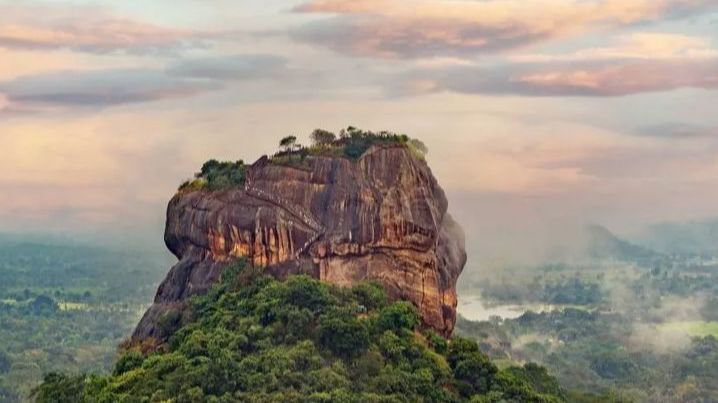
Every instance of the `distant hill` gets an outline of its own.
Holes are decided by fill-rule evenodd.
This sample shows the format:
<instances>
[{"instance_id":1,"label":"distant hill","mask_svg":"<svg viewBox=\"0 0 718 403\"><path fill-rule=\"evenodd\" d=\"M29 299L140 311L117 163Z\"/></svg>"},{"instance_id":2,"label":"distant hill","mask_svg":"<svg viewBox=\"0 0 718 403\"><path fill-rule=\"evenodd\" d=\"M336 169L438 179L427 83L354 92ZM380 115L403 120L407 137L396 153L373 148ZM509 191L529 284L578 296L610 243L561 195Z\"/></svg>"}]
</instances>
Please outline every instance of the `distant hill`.
<instances>
[{"instance_id":1,"label":"distant hill","mask_svg":"<svg viewBox=\"0 0 718 403\"><path fill-rule=\"evenodd\" d=\"M79 244L77 241L69 237L55 234L27 233L16 233L0 232L0 246L5 246L10 247L22 244L40 245L49 246L61 246L65 247L70 246L75 246Z\"/></svg>"},{"instance_id":2,"label":"distant hill","mask_svg":"<svg viewBox=\"0 0 718 403\"><path fill-rule=\"evenodd\" d=\"M660 254L648 248L631 243L618 237L606 228L600 225L593 224L586 227L585 231L586 239L586 251L589 257L600 259L613 259L631 261L640 261L649 260L660 256Z\"/></svg>"},{"instance_id":3,"label":"distant hill","mask_svg":"<svg viewBox=\"0 0 718 403\"><path fill-rule=\"evenodd\" d=\"M718 219L710 219L712 220L685 222L683 223L662 223L650 226L647 230L643 237L643 242L652 248L664 253L718 255Z\"/></svg>"}]
</instances>

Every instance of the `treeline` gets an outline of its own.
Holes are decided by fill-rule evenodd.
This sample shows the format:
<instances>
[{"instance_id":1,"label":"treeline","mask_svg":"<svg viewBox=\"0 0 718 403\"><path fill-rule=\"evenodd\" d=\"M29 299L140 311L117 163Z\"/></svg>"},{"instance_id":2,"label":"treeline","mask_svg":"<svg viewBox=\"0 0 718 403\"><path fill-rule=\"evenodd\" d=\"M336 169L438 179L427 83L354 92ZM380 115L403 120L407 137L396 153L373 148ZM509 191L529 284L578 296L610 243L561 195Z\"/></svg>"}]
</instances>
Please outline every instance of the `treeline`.
<instances>
[{"instance_id":1,"label":"treeline","mask_svg":"<svg viewBox=\"0 0 718 403\"><path fill-rule=\"evenodd\" d=\"M299 144L296 136L287 136L280 141L280 151L274 155L274 159L292 155L345 157L352 159L358 159L371 147L375 145L395 145L406 146L422 159L428 153L428 149L424 143L417 139L413 139L405 134L397 134L389 131L371 132L350 126L337 134L323 129L316 129L310 135L311 145L306 147Z\"/></svg>"},{"instance_id":2,"label":"treeline","mask_svg":"<svg viewBox=\"0 0 718 403\"><path fill-rule=\"evenodd\" d=\"M598 304L605 300L606 294L600 283L575 277L569 278L546 279L537 275L530 283L526 284L508 281L486 280L478 284L482 297L490 300L515 303L530 302L536 302L552 304L575 305L587 305Z\"/></svg>"},{"instance_id":3,"label":"treeline","mask_svg":"<svg viewBox=\"0 0 718 403\"><path fill-rule=\"evenodd\" d=\"M78 302L101 302L106 303L134 301L144 301L147 295L154 293L154 285L165 269L165 262L161 257L133 251L119 251L84 245L77 245L26 243L0 243L0 302L16 301L25 302L42 295L49 297L57 301Z\"/></svg>"}]
</instances>

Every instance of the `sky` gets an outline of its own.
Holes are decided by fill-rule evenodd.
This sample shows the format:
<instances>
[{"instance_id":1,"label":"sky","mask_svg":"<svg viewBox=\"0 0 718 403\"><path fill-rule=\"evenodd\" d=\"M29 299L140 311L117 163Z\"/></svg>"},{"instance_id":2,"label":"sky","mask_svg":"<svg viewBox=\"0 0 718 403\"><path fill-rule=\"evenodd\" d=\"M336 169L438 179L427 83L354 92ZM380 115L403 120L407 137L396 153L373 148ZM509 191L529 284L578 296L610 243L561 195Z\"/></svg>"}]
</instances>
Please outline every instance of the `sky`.
<instances>
[{"instance_id":1,"label":"sky","mask_svg":"<svg viewBox=\"0 0 718 403\"><path fill-rule=\"evenodd\" d=\"M430 165L449 197L451 210L465 228L470 249L478 253L510 253L518 246L540 245L547 234L587 223L600 223L625 234L656 222L709 219L718 216L718 4L713 0L172 0L81 1L77 0L0 0L0 187L0 232L115 233L125 238L161 240L165 206L179 184L210 158L251 161L276 150L278 139L291 133L306 141L312 128L338 129L348 126L406 133L428 144Z\"/></svg>"}]
</instances>

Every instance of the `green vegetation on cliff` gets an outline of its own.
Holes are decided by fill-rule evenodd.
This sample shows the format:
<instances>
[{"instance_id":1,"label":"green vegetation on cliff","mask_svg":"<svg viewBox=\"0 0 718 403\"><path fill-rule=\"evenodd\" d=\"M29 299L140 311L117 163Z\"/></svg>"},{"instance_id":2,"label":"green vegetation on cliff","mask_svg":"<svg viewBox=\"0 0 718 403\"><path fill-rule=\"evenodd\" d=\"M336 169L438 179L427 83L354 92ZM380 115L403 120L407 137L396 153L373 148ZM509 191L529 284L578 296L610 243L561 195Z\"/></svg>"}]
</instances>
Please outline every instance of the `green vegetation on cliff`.
<instances>
[{"instance_id":1,"label":"green vegetation on cliff","mask_svg":"<svg viewBox=\"0 0 718 403\"><path fill-rule=\"evenodd\" d=\"M426 145L418 139L413 139L404 134L397 134L385 131L379 132L364 131L350 126L346 129L342 129L338 135L322 129L316 129L310 135L312 145L308 147L299 144L297 137L292 135L282 138L279 143L280 150L271 157L270 162L274 164L308 168L310 158L322 156L327 157L348 158L352 160L357 160L371 147L375 145L393 145L407 147L415 157L423 160L428 152ZM244 186L248 167L242 160L234 162L230 161L222 162L212 159L204 163L200 171L195 174L193 178L186 181L180 185L179 191L204 189L211 190L221 190L236 187Z\"/></svg>"},{"instance_id":2,"label":"green vegetation on cliff","mask_svg":"<svg viewBox=\"0 0 718 403\"><path fill-rule=\"evenodd\" d=\"M186 181L180 186L179 190L197 190L202 189L217 190L244 185L246 178L246 173L247 167L242 160L234 162L220 162L214 159L212 159L204 163L200 171L196 173L194 179Z\"/></svg>"},{"instance_id":3,"label":"green vegetation on cliff","mask_svg":"<svg viewBox=\"0 0 718 403\"><path fill-rule=\"evenodd\" d=\"M428 152L426 145L418 139L413 139L405 134L398 134L386 131L377 132L367 131L350 126L346 129L342 129L338 134L322 129L316 129L310 134L311 146L305 147L298 143L296 136L287 136L280 141L280 151L272 157L272 162L280 164L302 164L308 157L315 156L338 157L348 158L354 160L358 159L373 145L398 146L407 147L418 159L423 159Z\"/></svg>"},{"instance_id":4,"label":"green vegetation on cliff","mask_svg":"<svg viewBox=\"0 0 718 403\"><path fill-rule=\"evenodd\" d=\"M545 369L532 364L500 370L482 353L475 342L457 337L450 341L418 328L419 319L412 305L405 302L388 303L381 286L367 283L349 289L330 286L305 276L294 276L281 283L264 275L258 270L241 263L226 269L222 281L206 295L192 299L191 315L162 350L145 357L139 351L129 350L120 357L111 376L49 374L34 394L38 402L199 401L306 402L452 402L457 401L489 402L508 401L537 402L561 402L563 398L557 381L546 373Z\"/></svg>"}]
</instances>

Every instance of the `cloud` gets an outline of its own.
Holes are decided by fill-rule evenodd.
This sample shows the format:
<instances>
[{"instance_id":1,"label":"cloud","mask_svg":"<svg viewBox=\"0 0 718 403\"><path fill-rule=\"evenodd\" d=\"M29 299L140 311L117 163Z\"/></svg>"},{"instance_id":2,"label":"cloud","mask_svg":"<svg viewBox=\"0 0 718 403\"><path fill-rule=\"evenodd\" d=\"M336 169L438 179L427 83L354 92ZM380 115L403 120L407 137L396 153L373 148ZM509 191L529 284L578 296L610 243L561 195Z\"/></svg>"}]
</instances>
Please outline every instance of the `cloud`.
<instances>
[{"instance_id":1,"label":"cloud","mask_svg":"<svg viewBox=\"0 0 718 403\"><path fill-rule=\"evenodd\" d=\"M24 110L13 103L8 97L1 93L0 94L0 118L10 117L15 116L24 115L32 112L30 111Z\"/></svg>"},{"instance_id":2,"label":"cloud","mask_svg":"<svg viewBox=\"0 0 718 403\"><path fill-rule=\"evenodd\" d=\"M209 58L184 60L169 67L168 71L172 74L184 77L202 78L222 80L245 80L266 77L270 75L282 72L286 66L287 60L282 57L270 55L250 55L244 54Z\"/></svg>"},{"instance_id":3,"label":"cloud","mask_svg":"<svg viewBox=\"0 0 718 403\"><path fill-rule=\"evenodd\" d=\"M160 70L142 69L123 69L117 70L77 71L54 72L18 78L9 82L0 84L0 90L10 101L21 105L28 104L43 106L53 105L60 106L102 107L190 96L219 88L218 83L205 80L194 80L170 76Z\"/></svg>"},{"instance_id":4,"label":"cloud","mask_svg":"<svg viewBox=\"0 0 718 403\"><path fill-rule=\"evenodd\" d=\"M84 52L99 53L119 52L138 53L165 51L169 49L201 43L205 34L184 29L172 28L134 20L114 15L103 8L87 6L60 7L30 2L23 5L0 4L0 48L21 49L67 49Z\"/></svg>"},{"instance_id":5,"label":"cloud","mask_svg":"<svg viewBox=\"0 0 718 403\"><path fill-rule=\"evenodd\" d=\"M684 62L666 62L660 63L646 61L620 64L614 63L555 64L507 65L496 68L468 67L434 70L424 70L407 74L399 84L389 83L390 91L411 94L447 91L470 94L485 94L539 96L594 96L603 97L622 96L641 93L667 91L684 88L718 89L718 61Z\"/></svg>"},{"instance_id":6,"label":"cloud","mask_svg":"<svg viewBox=\"0 0 718 403\"><path fill-rule=\"evenodd\" d=\"M188 97L207 92L223 89L228 81L256 79L282 73L284 66L284 59L269 55L232 55L207 59L192 59L178 62L165 69L112 69L81 71L65 71L45 73L21 77L0 84L0 100L8 105L48 107L104 107Z\"/></svg>"},{"instance_id":7,"label":"cloud","mask_svg":"<svg viewBox=\"0 0 718 403\"><path fill-rule=\"evenodd\" d=\"M622 35L617 38L617 43L609 46L583 49L567 54L533 54L510 56L508 60L521 63L578 62L614 60L701 60L718 58L718 51L712 45L710 38L675 34L648 32L639 32L631 34Z\"/></svg>"},{"instance_id":8,"label":"cloud","mask_svg":"<svg viewBox=\"0 0 718 403\"><path fill-rule=\"evenodd\" d=\"M393 91L410 94L449 91L463 93L506 94L536 96L593 96L606 97L689 88L718 89L718 50L712 47L708 38L658 33L635 33L630 35L619 36L614 44L561 54L538 54L507 57L499 66L461 65L421 69L407 74L404 80L390 82Z\"/></svg>"},{"instance_id":9,"label":"cloud","mask_svg":"<svg viewBox=\"0 0 718 403\"><path fill-rule=\"evenodd\" d=\"M641 93L667 91L683 88L693 88L714 89L718 88L718 60L702 62L677 62L656 63L652 61L631 63L621 65L603 64L592 66L562 66L529 73L519 74L509 78L504 84L504 89L532 95L600 96L620 96Z\"/></svg>"},{"instance_id":10,"label":"cloud","mask_svg":"<svg viewBox=\"0 0 718 403\"><path fill-rule=\"evenodd\" d=\"M665 124L647 126L638 128L635 133L636 135L663 139L711 139L718 138L718 127L714 127L684 123L663 123Z\"/></svg>"},{"instance_id":11,"label":"cloud","mask_svg":"<svg viewBox=\"0 0 718 403\"><path fill-rule=\"evenodd\" d=\"M296 8L297 12L316 14L329 14L333 17L313 22L295 32L297 39L326 46L340 52L355 55L386 58L418 58L444 56L476 55L480 53L503 51L557 38L595 31L693 15L715 7L715 2L710 0L555 0L548 8L544 0L500 0L480 1L458 0L314 0Z\"/></svg>"}]
</instances>

